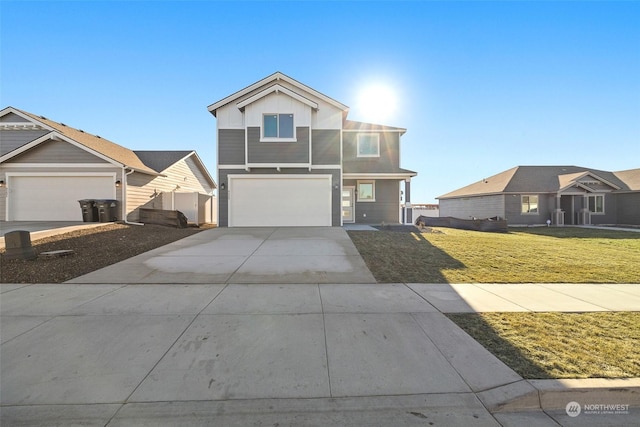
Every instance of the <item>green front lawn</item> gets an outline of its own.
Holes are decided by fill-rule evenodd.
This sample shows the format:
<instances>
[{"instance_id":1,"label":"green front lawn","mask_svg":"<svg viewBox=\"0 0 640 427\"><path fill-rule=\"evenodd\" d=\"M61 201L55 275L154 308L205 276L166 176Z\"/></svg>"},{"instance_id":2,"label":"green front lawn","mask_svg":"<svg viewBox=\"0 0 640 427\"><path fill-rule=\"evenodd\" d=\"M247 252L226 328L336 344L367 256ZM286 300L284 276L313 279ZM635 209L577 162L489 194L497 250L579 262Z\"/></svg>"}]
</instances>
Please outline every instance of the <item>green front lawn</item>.
<instances>
[{"instance_id":1,"label":"green front lawn","mask_svg":"<svg viewBox=\"0 0 640 427\"><path fill-rule=\"evenodd\" d=\"M469 231L446 228L436 228L423 232L367 231L348 231L351 238L378 282L465 283L640 283L640 233L606 230L544 227L513 229L508 233L493 233Z\"/></svg>"},{"instance_id":2,"label":"green front lawn","mask_svg":"<svg viewBox=\"0 0 640 427\"><path fill-rule=\"evenodd\" d=\"M640 312L598 312L596 313L502 313L448 314L447 316L500 359L525 379L566 378L640 378L640 360L637 355L640 344Z\"/></svg>"}]
</instances>

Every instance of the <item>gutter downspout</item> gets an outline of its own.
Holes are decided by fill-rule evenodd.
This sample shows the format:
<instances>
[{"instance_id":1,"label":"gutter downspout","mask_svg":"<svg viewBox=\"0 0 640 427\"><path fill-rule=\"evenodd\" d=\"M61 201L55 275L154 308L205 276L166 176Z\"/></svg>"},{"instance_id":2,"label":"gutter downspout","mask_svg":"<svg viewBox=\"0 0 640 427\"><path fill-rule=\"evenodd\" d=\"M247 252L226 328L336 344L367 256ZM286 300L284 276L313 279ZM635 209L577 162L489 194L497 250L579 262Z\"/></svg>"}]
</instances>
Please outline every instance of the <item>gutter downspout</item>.
<instances>
[{"instance_id":1,"label":"gutter downspout","mask_svg":"<svg viewBox=\"0 0 640 427\"><path fill-rule=\"evenodd\" d=\"M126 178L134 172L133 168L127 173L125 167L123 167L123 185L122 190L123 192L122 197L123 201L122 206L122 217L125 224L133 225L137 225L144 226L144 223L135 222L131 222L127 220L126 208L127 204L126 202L127 194L127 181L129 180Z\"/></svg>"}]
</instances>

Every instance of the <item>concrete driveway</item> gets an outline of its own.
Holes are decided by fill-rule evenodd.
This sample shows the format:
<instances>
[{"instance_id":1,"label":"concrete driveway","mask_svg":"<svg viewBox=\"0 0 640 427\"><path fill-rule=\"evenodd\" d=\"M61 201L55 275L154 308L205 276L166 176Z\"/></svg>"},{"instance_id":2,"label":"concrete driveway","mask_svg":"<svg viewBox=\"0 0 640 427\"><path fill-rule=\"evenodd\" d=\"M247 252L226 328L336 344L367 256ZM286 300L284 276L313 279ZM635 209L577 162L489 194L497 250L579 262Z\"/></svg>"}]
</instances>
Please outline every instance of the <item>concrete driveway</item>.
<instances>
[{"instance_id":1,"label":"concrete driveway","mask_svg":"<svg viewBox=\"0 0 640 427\"><path fill-rule=\"evenodd\" d=\"M257 283L376 283L374 278L344 229L337 227L290 227L286 228L219 228L207 230L116 264L74 279L68 283L172 283L205 283L209 284L232 283L244 284Z\"/></svg>"}]
</instances>

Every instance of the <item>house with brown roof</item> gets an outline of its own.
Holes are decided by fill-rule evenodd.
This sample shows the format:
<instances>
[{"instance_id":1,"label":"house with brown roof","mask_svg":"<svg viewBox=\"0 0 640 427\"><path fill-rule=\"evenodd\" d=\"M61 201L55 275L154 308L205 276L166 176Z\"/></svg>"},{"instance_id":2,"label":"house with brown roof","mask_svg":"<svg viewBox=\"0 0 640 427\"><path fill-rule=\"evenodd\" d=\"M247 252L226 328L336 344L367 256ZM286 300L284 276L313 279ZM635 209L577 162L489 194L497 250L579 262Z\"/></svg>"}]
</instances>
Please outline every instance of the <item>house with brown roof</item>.
<instances>
[{"instance_id":1,"label":"house with brown roof","mask_svg":"<svg viewBox=\"0 0 640 427\"><path fill-rule=\"evenodd\" d=\"M217 186L196 151L133 151L99 136L13 107L0 109L0 221L82 221L83 217L78 201L83 199L104 200L116 200L114 220L139 221L139 208L181 210L192 223L213 222L213 191Z\"/></svg>"},{"instance_id":2,"label":"house with brown roof","mask_svg":"<svg viewBox=\"0 0 640 427\"><path fill-rule=\"evenodd\" d=\"M348 107L332 98L281 73L276 72L210 105L207 110L216 118L219 195L219 226L340 226L346 223L362 223L369 224L411 222L410 181L417 173L400 167L400 143L407 129L347 120ZM402 190L406 204L401 205Z\"/></svg>"},{"instance_id":3,"label":"house with brown roof","mask_svg":"<svg viewBox=\"0 0 640 427\"><path fill-rule=\"evenodd\" d=\"M438 197L440 209L440 216L465 219L498 217L506 219L509 225L545 225L548 219L554 225L640 225L640 168L616 172L605 171L577 166L518 166Z\"/></svg>"}]
</instances>

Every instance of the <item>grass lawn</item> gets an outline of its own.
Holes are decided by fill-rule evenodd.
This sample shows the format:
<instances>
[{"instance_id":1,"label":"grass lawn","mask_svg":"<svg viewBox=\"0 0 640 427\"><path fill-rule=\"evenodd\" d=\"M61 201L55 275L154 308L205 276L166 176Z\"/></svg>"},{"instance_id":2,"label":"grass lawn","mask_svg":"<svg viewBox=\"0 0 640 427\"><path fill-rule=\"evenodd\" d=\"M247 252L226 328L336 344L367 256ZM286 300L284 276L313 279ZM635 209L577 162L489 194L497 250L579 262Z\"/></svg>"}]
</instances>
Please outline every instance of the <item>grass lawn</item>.
<instances>
[{"instance_id":1,"label":"grass lawn","mask_svg":"<svg viewBox=\"0 0 640 427\"><path fill-rule=\"evenodd\" d=\"M469 314L447 314L450 318L505 363L526 379L564 378L617 378L640 377L640 359L637 352L640 347L640 312L599 312L597 313L491 313Z\"/></svg>"},{"instance_id":2,"label":"grass lawn","mask_svg":"<svg viewBox=\"0 0 640 427\"><path fill-rule=\"evenodd\" d=\"M435 228L428 232L415 233L391 231L348 231L351 238L378 282L465 283L640 283L640 233L606 230L544 227L513 229L508 233L491 233L442 228Z\"/></svg>"}]
</instances>

